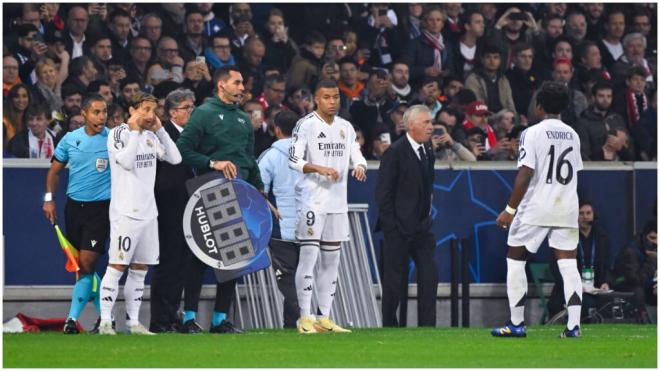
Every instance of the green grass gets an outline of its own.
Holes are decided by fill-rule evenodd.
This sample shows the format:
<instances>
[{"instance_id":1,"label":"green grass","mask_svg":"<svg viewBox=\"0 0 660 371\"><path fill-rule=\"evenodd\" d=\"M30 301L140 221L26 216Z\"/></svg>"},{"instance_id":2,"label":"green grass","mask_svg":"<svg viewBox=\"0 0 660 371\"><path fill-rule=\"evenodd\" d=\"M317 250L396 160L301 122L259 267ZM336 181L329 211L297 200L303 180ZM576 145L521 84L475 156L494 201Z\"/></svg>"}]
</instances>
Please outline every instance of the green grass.
<instances>
[{"instance_id":1,"label":"green grass","mask_svg":"<svg viewBox=\"0 0 660 371\"><path fill-rule=\"evenodd\" d=\"M569 367L607 368L616 367L657 368L657 326L621 325L586 325L583 330L583 337L578 339L558 339L561 326L535 326L528 329L528 337L523 339L503 339L490 337L488 329L374 329L356 330L351 334L328 334L300 335L291 330L253 330L245 335L215 335L207 334L191 335L171 334L148 337L121 335L112 337L93 335L66 336L59 333L25 334L4 334L3 367L224 367L375 367L379 368L404 367L424 368L461 367Z\"/></svg>"}]
</instances>

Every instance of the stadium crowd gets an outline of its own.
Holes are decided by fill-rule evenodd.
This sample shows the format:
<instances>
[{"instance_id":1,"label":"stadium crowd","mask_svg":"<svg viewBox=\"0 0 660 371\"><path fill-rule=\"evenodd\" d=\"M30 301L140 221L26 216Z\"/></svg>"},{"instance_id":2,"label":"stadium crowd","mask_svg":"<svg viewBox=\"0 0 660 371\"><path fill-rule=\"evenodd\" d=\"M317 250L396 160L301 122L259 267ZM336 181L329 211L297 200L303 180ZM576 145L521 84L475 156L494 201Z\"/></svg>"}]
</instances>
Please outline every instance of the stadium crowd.
<instances>
[{"instance_id":1,"label":"stadium crowd","mask_svg":"<svg viewBox=\"0 0 660 371\"><path fill-rule=\"evenodd\" d=\"M212 73L221 66L236 65L248 86L240 106L250 115L255 136L255 156L275 142L274 117L280 110L291 110L300 117L314 110L311 91L317 82L330 77L339 83L342 106L339 114L354 124L365 158L379 160L390 144L405 133L402 116L408 106L424 103L434 115L433 147L439 160L454 161L516 160L520 132L540 119L534 116L535 93L543 81L553 80L570 86L571 104L560 116L580 134L583 161L656 161L657 22L655 4L574 3L518 4L465 3L413 4L301 4L123 3L101 4L16 3L3 5L6 20L3 32L3 153L4 157L51 158L62 135L83 125L80 104L87 93L99 93L108 102L108 128L125 122L130 98L140 91L157 96L161 121L167 119L164 107L166 95L180 86L194 91L196 107L213 95Z\"/></svg>"}]
</instances>

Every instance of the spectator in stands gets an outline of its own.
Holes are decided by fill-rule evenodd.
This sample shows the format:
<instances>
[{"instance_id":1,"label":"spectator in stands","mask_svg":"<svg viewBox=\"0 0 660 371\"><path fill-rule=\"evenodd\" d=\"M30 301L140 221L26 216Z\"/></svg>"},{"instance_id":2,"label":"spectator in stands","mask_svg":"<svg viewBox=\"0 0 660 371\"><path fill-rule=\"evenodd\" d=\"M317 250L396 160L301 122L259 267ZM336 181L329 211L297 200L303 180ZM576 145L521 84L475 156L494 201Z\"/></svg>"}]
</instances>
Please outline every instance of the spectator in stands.
<instances>
[{"instance_id":1,"label":"spectator in stands","mask_svg":"<svg viewBox=\"0 0 660 371\"><path fill-rule=\"evenodd\" d=\"M423 3L409 3L411 4L406 4L407 10L401 13L401 18L400 20L402 29L402 33L404 37L404 42L415 39L421 35L421 17L423 10Z\"/></svg>"},{"instance_id":2,"label":"spectator in stands","mask_svg":"<svg viewBox=\"0 0 660 371\"><path fill-rule=\"evenodd\" d=\"M63 103L61 111L64 115L66 117L70 116L74 108L81 109L82 105L82 99L85 91L80 89L74 85L68 85L64 84L61 90L62 92L62 99Z\"/></svg>"},{"instance_id":3,"label":"spectator in stands","mask_svg":"<svg viewBox=\"0 0 660 371\"><path fill-rule=\"evenodd\" d=\"M206 48L205 53L206 61L211 65L214 70L225 66L232 66L236 65L235 59L231 52L231 45L229 36L221 33L215 35L211 38L210 45Z\"/></svg>"},{"instance_id":4,"label":"spectator in stands","mask_svg":"<svg viewBox=\"0 0 660 371\"><path fill-rule=\"evenodd\" d=\"M193 9L187 12L185 18L185 24L183 36L178 41L179 48L181 57L185 60L192 59L203 54L206 47L206 39L204 35L204 19L201 11Z\"/></svg>"},{"instance_id":5,"label":"spectator in stands","mask_svg":"<svg viewBox=\"0 0 660 371\"><path fill-rule=\"evenodd\" d=\"M613 271L613 289L619 291L632 291L634 294L634 303L638 311L638 319L645 324L647 321L646 305L656 305L657 301L657 220L652 220L647 222L639 235L628 246L621 250L615 261Z\"/></svg>"},{"instance_id":6,"label":"spectator in stands","mask_svg":"<svg viewBox=\"0 0 660 371\"><path fill-rule=\"evenodd\" d=\"M155 9L162 21L162 35L176 38L180 33L180 31L183 27L186 11L184 3L171 3L165 2L160 6Z\"/></svg>"},{"instance_id":7,"label":"spectator in stands","mask_svg":"<svg viewBox=\"0 0 660 371\"><path fill-rule=\"evenodd\" d=\"M545 4L544 5L546 14L549 15L557 15L565 19L565 15L568 8L566 3L547 3Z\"/></svg>"},{"instance_id":8,"label":"spectator in stands","mask_svg":"<svg viewBox=\"0 0 660 371\"><path fill-rule=\"evenodd\" d=\"M311 31L306 36L303 47L299 55L294 58L288 73L287 86L291 86L302 87L310 89L314 82L318 81L318 77L320 73L321 63L321 59L324 53L326 42L325 36L317 31Z\"/></svg>"},{"instance_id":9,"label":"spectator in stands","mask_svg":"<svg viewBox=\"0 0 660 371\"><path fill-rule=\"evenodd\" d=\"M609 261L610 241L607 232L597 222L597 216L593 206L590 202L582 201L579 207L578 225L579 229L579 240L577 248L577 268L580 273L585 294L589 294L594 289L609 290L612 282ZM555 278L555 283L548 302L549 317L552 317L563 309L564 305L563 290L563 282L556 262L553 258L549 269ZM589 309L597 306L598 302L596 295L583 295L582 317L588 315Z\"/></svg>"},{"instance_id":10,"label":"spectator in stands","mask_svg":"<svg viewBox=\"0 0 660 371\"><path fill-rule=\"evenodd\" d=\"M578 81L582 82L589 78L590 75L595 71L600 71L601 79L610 80L610 75L602 63L602 57L597 44L590 40L585 40L576 47L576 59L575 72Z\"/></svg>"},{"instance_id":11,"label":"spectator in stands","mask_svg":"<svg viewBox=\"0 0 660 371\"><path fill-rule=\"evenodd\" d=\"M309 89L305 88L297 87L293 87L287 97L286 102L288 108L295 112L301 117L302 117L310 113L314 108L313 97Z\"/></svg>"},{"instance_id":12,"label":"spectator in stands","mask_svg":"<svg viewBox=\"0 0 660 371\"><path fill-rule=\"evenodd\" d=\"M339 80L337 84L341 94L341 106L340 110L350 110L352 103L360 99L361 93L365 86L358 78L358 69L357 64L351 57L347 57L339 60L340 76Z\"/></svg>"},{"instance_id":13,"label":"spectator in stands","mask_svg":"<svg viewBox=\"0 0 660 371\"><path fill-rule=\"evenodd\" d=\"M488 123L488 117L491 113L488 106L478 100L466 105L465 112L465 120L463 126L469 139L470 135L469 129L476 128L480 130L483 138L482 144L483 146L483 152L479 154L473 152L479 160L491 160L510 150L511 144L507 137L498 141L495 131Z\"/></svg>"},{"instance_id":14,"label":"spectator in stands","mask_svg":"<svg viewBox=\"0 0 660 371\"><path fill-rule=\"evenodd\" d=\"M410 68L410 78L413 84L421 82L426 77L432 77L436 78L453 74L455 70L454 63L454 57L450 48L445 42L442 32L444 25L446 14L440 7L433 5L428 5L424 10L422 17L422 34L417 38L408 43L404 58Z\"/></svg>"},{"instance_id":15,"label":"spectator in stands","mask_svg":"<svg viewBox=\"0 0 660 371\"><path fill-rule=\"evenodd\" d=\"M476 157L477 161L481 161L490 159L486 156L485 143L485 139L486 137L480 129L476 127L471 127L473 128L465 130L466 136L465 145L468 150Z\"/></svg>"},{"instance_id":16,"label":"spectator in stands","mask_svg":"<svg viewBox=\"0 0 660 371\"><path fill-rule=\"evenodd\" d=\"M457 92L464 88L463 79L455 75L451 75L443 79L443 83L442 90L447 101L451 100Z\"/></svg>"},{"instance_id":17,"label":"spectator in stands","mask_svg":"<svg viewBox=\"0 0 660 371\"><path fill-rule=\"evenodd\" d=\"M7 144L17 133L22 131L27 124L26 115L27 109L32 100L31 94L29 88L24 83L18 83L10 89L4 102L3 109L3 152L7 150Z\"/></svg>"},{"instance_id":18,"label":"spectator in stands","mask_svg":"<svg viewBox=\"0 0 660 371\"><path fill-rule=\"evenodd\" d=\"M57 144L55 133L51 131L48 127L50 117L47 106L40 104L34 104L28 107L26 115L27 122L27 126L13 137L8 143L8 151L15 156L19 158L44 159L51 159Z\"/></svg>"},{"instance_id":19,"label":"spectator in stands","mask_svg":"<svg viewBox=\"0 0 660 371\"><path fill-rule=\"evenodd\" d=\"M108 105L108 112L106 126L110 129L120 125L125 122L125 112L123 108L119 105L115 103Z\"/></svg>"},{"instance_id":20,"label":"spectator in stands","mask_svg":"<svg viewBox=\"0 0 660 371\"><path fill-rule=\"evenodd\" d=\"M641 67L644 71L646 84L650 87L654 87L654 77L657 73L656 66L652 64L645 58L646 43L646 39L641 33L629 33L623 39L624 54L613 64L609 70L611 74L613 83L617 86L622 85L631 67Z\"/></svg>"},{"instance_id":21,"label":"spectator in stands","mask_svg":"<svg viewBox=\"0 0 660 371\"><path fill-rule=\"evenodd\" d=\"M107 75L107 63L111 60L112 56L112 42L110 38L106 36L100 36L91 43L90 50L90 58L94 64L97 71L97 77L95 78L105 79Z\"/></svg>"},{"instance_id":22,"label":"spectator in stands","mask_svg":"<svg viewBox=\"0 0 660 371\"><path fill-rule=\"evenodd\" d=\"M197 62L194 58L186 62L184 72L184 80L182 86L184 88L192 90L195 94L195 102L203 103L205 99L213 94L213 89L212 78L206 63Z\"/></svg>"},{"instance_id":23,"label":"spectator in stands","mask_svg":"<svg viewBox=\"0 0 660 371\"><path fill-rule=\"evenodd\" d=\"M139 80L134 77L130 76L120 81L120 86L121 98L118 102L124 109L125 112L128 112L129 103L131 100L132 96L142 91L142 86Z\"/></svg>"},{"instance_id":24,"label":"spectator in stands","mask_svg":"<svg viewBox=\"0 0 660 371\"><path fill-rule=\"evenodd\" d=\"M551 58L548 60L544 60L543 63L538 65L539 71L541 72L540 77L543 81L551 80L552 78L553 68L554 64L557 59L562 59L569 60L572 64L573 58L573 48L570 41L566 36L561 35L554 39L554 43L551 47Z\"/></svg>"},{"instance_id":25,"label":"spectator in stands","mask_svg":"<svg viewBox=\"0 0 660 371\"><path fill-rule=\"evenodd\" d=\"M44 54L47 50L47 46L44 44L37 41L36 39L38 32L34 25L30 24L26 24L18 26L18 40L14 56L19 62L19 75L22 81L32 85L34 82L30 76L37 62Z\"/></svg>"},{"instance_id":26,"label":"spectator in stands","mask_svg":"<svg viewBox=\"0 0 660 371\"><path fill-rule=\"evenodd\" d=\"M37 77L37 82L35 86L35 90L43 99L47 107L49 112L59 111L63 103L61 97L61 88L63 81L68 77L68 53L63 50L62 57L62 61L59 67L54 63L52 59L46 58L42 58L37 64L35 70Z\"/></svg>"},{"instance_id":27,"label":"spectator in stands","mask_svg":"<svg viewBox=\"0 0 660 371\"><path fill-rule=\"evenodd\" d=\"M262 111L266 112L265 111L268 107L273 106L281 106L284 100L286 92L286 82L285 77L279 74L268 76L264 81L264 85L263 94L257 98L257 99L261 105Z\"/></svg>"},{"instance_id":28,"label":"spectator in stands","mask_svg":"<svg viewBox=\"0 0 660 371\"><path fill-rule=\"evenodd\" d=\"M436 78L431 77L427 77L421 84L416 96L415 100L410 103L412 105L420 104L426 106L430 111L433 118L438 113L443 106L444 105L440 102L441 92L439 84Z\"/></svg>"},{"instance_id":29,"label":"spectator in stands","mask_svg":"<svg viewBox=\"0 0 660 371\"><path fill-rule=\"evenodd\" d=\"M107 71L108 81L110 85L112 91L116 98L120 96L120 81L127 77L126 71L124 68L123 64L120 63L119 60L112 58L107 64Z\"/></svg>"},{"instance_id":30,"label":"spectator in stands","mask_svg":"<svg viewBox=\"0 0 660 371\"><path fill-rule=\"evenodd\" d=\"M508 138L512 130L516 126L515 119L515 113L512 111L507 109L503 109L488 117L488 124L492 127L496 134L497 140Z\"/></svg>"},{"instance_id":31,"label":"spectator in stands","mask_svg":"<svg viewBox=\"0 0 660 371\"><path fill-rule=\"evenodd\" d=\"M506 72L506 76L509 82L512 94L514 105L516 112L520 113L520 119L521 123L527 123L527 111L531 98L535 91L539 88L542 81L541 78L532 67L534 64L534 50L530 44L520 43L513 48L514 58L514 67Z\"/></svg>"},{"instance_id":32,"label":"spectator in stands","mask_svg":"<svg viewBox=\"0 0 660 371\"><path fill-rule=\"evenodd\" d=\"M561 83L569 87L569 97L570 99L568 107L561 113L562 121L570 126L574 126L583 111L588 107L588 103L584 94L578 90L570 88L569 83L571 81L574 71L571 61L567 59L559 59L555 61L553 71L553 81ZM537 91L532 98L528 111L528 120L530 125L535 124L540 121L535 112Z\"/></svg>"},{"instance_id":33,"label":"spectator in stands","mask_svg":"<svg viewBox=\"0 0 660 371\"><path fill-rule=\"evenodd\" d=\"M74 6L69 9L67 18L66 20L68 32L65 37L65 41L67 52L69 53L72 60L81 56L84 54L87 48L85 44L86 38L85 32L86 33L89 22L89 16L87 10L81 6Z\"/></svg>"},{"instance_id":34,"label":"spectator in stands","mask_svg":"<svg viewBox=\"0 0 660 371\"><path fill-rule=\"evenodd\" d=\"M408 102L400 101L396 104L388 111L388 119L386 125L389 129L390 137L392 142L393 142L404 136L407 130L403 122L403 115L408 107Z\"/></svg>"},{"instance_id":35,"label":"spectator in stands","mask_svg":"<svg viewBox=\"0 0 660 371\"><path fill-rule=\"evenodd\" d=\"M519 7L510 7L505 12L498 20L488 38L487 44L498 46L501 57L500 69L503 72L512 67L513 62L512 53L514 45L519 42L532 43L531 31L538 29L533 15L527 11L523 12Z\"/></svg>"},{"instance_id":36,"label":"spectator in stands","mask_svg":"<svg viewBox=\"0 0 660 371\"><path fill-rule=\"evenodd\" d=\"M452 53L455 58L455 71L456 75L464 78L475 68L481 56L484 43L485 23L483 15L477 10L472 9L465 12L462 16L463 20L462 22L463 32L459 39L452 45L454 49Z\"/></svg>"},{"instance_id":37,"label":"spectator in stands","mask_svg":"<svg viewBox=\"0 0 660 371\"><path fill-rule=\"evenodd\" d=\"M366 152L370 154L372 150L371 145L380 127L387 121L387 112L392 108L393 104L388 95L388 91L391 84L389 74L386 69L374 68L371 72L366 88L362 94L362 99L353 103L350 109L350 116L355 125L362 129L365 137Z\"/></svg>"},{"instance_id":38,"label":"spectator in stands","mask_svg":"<svg viewBox=\"0 0 660 371\"><path fill-rule=\"evenodd\" d=\"M321 70L320 71L319 81L326 80L333 80L338 83L340 76L340 71L338 63L333 59L327 59L323 61Z\"/></svg>"},{"instance_id":39,"label":"spectator in stands","mask_svg":"<svg viewBox=\"0 0 660 371\"><path fill-rule=\"evenodd\" d=\"M583 160L601 161L605 160L604 154L609 151L609 147L620 147L621 145L615 131L619 129L625 130L625 125L622 117L612 110L613 85L607 81L596 82L592 88L592 93L594 97L594 103L587 108L582 114L575 126L577 132L580 137L581 145L581 154ZM627 151L620 154L626 158ZM608 146L607 151L605 146Z\"/></svg>"},{"instance_id":40,"label":"spectator in stands","mask_svg":"<svg viewBox=\"0 0 660 371\"><path fill-rule=\"evenodd\" d=\"M196 6L198 10L202 13L203 17L203 33L206 38L209 38L213 35L224 30L226 26L225 22L221 18L216 16L212 10L214 3L197 3Z\"/></svg>"},{"instance_id":41,"label":"spectator in stands","mask_svg":"<svg viewBox=\"0 0 660 371\"><path fill-rule=\"evenodd\" d=\"M587 32L586 39L595 42L601 40L605 33L603 16L604 14L604 3L585 3L584 6L587 22Z\"/></svg>"},{"instance_id":42,"label":"spectator in stands","mask_svg":"<svg viewBox=\"0 0 660 371\"><path fill-rule=\"evenodd\" d=\"M131 3L118 3L114 4L114 10L121 10L125 12L129 15L129 38L138 36L140 27L140 18L142 18L142 14L139 11L137 4ZM104 21L107 14L106 5L104 4L99 4L99 14ZM90 9L90 17L93 15ZM90 18L90 24L91 24L93 18Z\"/></svg>"},{"instance_id":43,"label":"spectator in stands","mask_svg":"<svg viewBox=\"0 0 660 371\"><path fill-rule=\"evenodd\" d=\"M107 106L111 105L113 103L114 99L109 83L105 80L96 80L91 82L87 89L87 93L94 93L99 95L104 98Z\"/></svg>"},{"instance_id":44,"label":"spectator in stands","mask_svg":"<svg viewBox=\"0 0 660 371\"><path fill-rule=\"evenodd\" d=\"M346 57L346 47L344 43L343 37L336 35L327 38L326 48L324 54L325 59L339 60Z\"/></svg>"},{"instance_id":45,"label":"spectator in stands","mask_svg":"<svg viewBox=\"0 0 660 371\"><path fill-rule=\"evenodd\" d=\"M274 136L269 131L264 116L264 111L259 101L255 100L246 102L242 109L247 113L250 118L254 135L254 155L257 159L263 151L270 147L270 146L274 141Z\"/></svg>"},{"instance_id":46,"label":"spectator in stands","mask_svg":"<svg viewBox=\"0 0 660 371\"><path fill-rule=\"evenodd\" d=\"M478 159L471 152L460 143L455 141L449 133L448 125L444 122L440 121L436 121L433 125L433 133L431 137L432 146L436 159L440 161L450 161L448 162L463 161L474 162Z\"/></svg>"},{"instance_id":47,"label":"spectator in stands","mask_svg":"<svg viewBox=\"0 0 660 371\"><path fill-rule=\"evenodd\" d=\"M632 15L632 31L636 33L641 33L645 37L647 42L645 58L649 59L653 58L657 56L657 40L656 35L653 31L653 26L651 18L648 11L644 9L640 9L635 11Z\"/></svg>"},{"instance_id":48,"label":"spectator in stands","mask_svg":"<svg viewBox=\"0 0 660 371\"><path fill-rule=\"evenodd\" d=\"M110 31L110 36L112 40L112 54L114 57L127 62L129 57L129 48L132 38L130 26L131 26L130 18L130 14L120 9L116 9L109 15L108 22L108 28Z\"/></svg>"},{"instance_id":49,"label":"spectator in stands","mask_svg":"<svg viewBox=\"0 0 660 371\"><path fill-rule=\"evenodd\" d=\"M164 36L159 41L157 45L156 52L157 57L154 63L149 67L147 75L147 84L155 86L162 81L173 81L178 83L182 83L184 79L183 73L184 61L179 54L179 49L176 40L168 36Z\"/></svg>"},{"instance_id":50,"label":"spectator in stands","mask_svg":"<svg viewBox=\"0 0 660 371\"><path fill-rule=\"evenodd\" d=\"M641 118L631 130L631 134L634 139L635 146L637 151L636 160L643 161L657 161L657 91L654 91L650 100L648 109L644 111Z\"/></svg>"},{"instance_id":51,"label":"spectator in stands","mask_svg":"<svg viewBox=\"0 0 660 371\"><path fill-rule=\"evenodd\" d=\"M587 33L587 22L585 14L581 10L575 9L566 14L565 35L570 41L572 45L577 45L582 42L585 38Z\"/></svg>"},{"instance_id":52,"label":"spectator in stands","mask_svg":"<svg viewBox=\"0 0 660 371\"><path fill-rule=\"evenodd\" d=\"M543 27L542 31L537 34L535 34L533 43L534 49L534 60L533 69L542 75L547 69L551 69L554 59L552 55L555 49L556 40L563 34L563 18L556 16L549 16L542 20Z\"/></svg>"},{"instance_id":53,"label":"spectator in stands","mask_svg":"<svg viewBox=\"0 0 660 371\"><path fill-rule=\"evenodd\" d=\"M162 35L162 28L163 22L159 15L155 13L148 13L142 18L139 35L148 39L151 43L153 48L156 46Z\"/></svg>"},{"instance_id":54,"label":"spectator in stands","mask_svg":"<svg viewBox=\"0 0 660 371\"><path fill-rule=\"evenodd\" d=\"M645 92L645 80L648 72L641 66L632 66L627 71L625 81L625 88L621 89L614 97L613 109L623 117L625 124L628 129L634 127L641 117L641 115L648 107L648 97Z\"/></svg>"},{"instance_id":55,"label":"spectator in stands","mask_svg":"<svg viewBox=\"0 0 660 371\"><path fill-rule=\"evenodd\" d=\"M256 35L254 29L252 22L253 16L250 4L248 3L235 3L230 6L230 26L227 32L230 36L232 46L232 50L235 54L239 54L241 49L248 37Z\"/></svg>"},{"instance_id":56,"label":"spectator in stands","mask_svg":"<svg viewBox=\"0 0 660 371\"><path fill-rule=\"evenodd\" d=\"M2 79L3 85L3 98L7 97L11 88L22 82L19 76L19 64L17 58L12 55L7 55L3 57L3 75Z\"/></svg>"},{"instance_id":57,"label":"spectator in stands","mask_svg":"<svg viewBox=\"0 0 660 371\"><path fill-rule=\"evenodd\" d=\"M603 63L608 69L622 56L624 51L621 41L625 31L625 13L620 9L614 9L607 14L607 15L604 27L606 32L604 37L599 42L599 46L601 50L601 54L603 59Z\"/></svg>"},{"instance_id":58,"label":"spectator in stands","mask_svg":"<svg viewBox=\"0 0 660 371\"><path fill-rule=\"evenodd\" d=\"M72 85L81 91L85 91L87 87L96 77L98 72L94 64L90 58L86 56L81 56L72 60L69 66L69 75L64 84L67 85Z\"/></svg>"},{"instance_id":59,"label":"spectator in stands","mask_svg":"<svg viewBox=\"0 0 660 371\"><path fill-rule=\"evenodd\" d=\"M410 75L409 66L403 61L395 61L391 66L390 71L392 78L392 90L395 92L399 99L408 102L412 102L414 93L409 83L409 79Z\"/></svg>"},{"instance_id":60,"label":"spectator in stands","mask_svg":"<svg viewBox=\"0 0 660 371\"><path fill-rule=\"evenodd\" d=\"M139 80L141 85L145 83L149 65L152 55L152 47L148 39L139 36L132 39L130 50L130 60L126 65L126 74L131 75Z\"/></svg>"},{"instance_id":61,"label":"spectator in stands","mask_svg":"<svg viewBox=\"0 0 660 371\"><path fill-rule=\"evenodd\" d=\"M266 48L264 43L258 35L246 39L241 51L242 51L241 57L238 62L238 66L244 75L250 75L254 77L253 87L251 90L252 95L255 96L260 95L262 91L265 74L265 70L266 66L261 63L266 52Z\"/></svg>"},{"instance_id":62,"label":"spectator in stands","mask_svg":"<svg viewBox=\"0 0 660 371\"><path fill-rule=\"evenodd\" d=\"M67 121L68 132L70 132L75 130L85 125L84 117L82 113L82 111L75 110L72 114L67 120L68 122ZM57 141L60 142L59 141L67 132L63 131L58 135Z\"/></svg>"},{"instance_id":63,"label":"spectator in stands","mask_svg":"<svg viewBox=\"0 0 660 371\"><path fill-rule=\"evenodd\" d=\"M435 122L443 122L447 126L448 132L452 137L455 142L464 143L466 138L465 130L462 124L464 120L463 115L459 109L452 105L446 105L439 111L435 118Z\"/></svg>"},{"instance_id":64,"label":"spectator in stands","mask_svg":"<svg viewBox=\"0 0 660 371\"><path fill-rule=\"evenodd\" d=\"M505 108L517 113L514 102L511 88L509 81L500 68L502 62L500 53L498 47L493 45L488 45L483 48L483 53L480 59L481 67L477 68L467 76L465 83L465 87L473 91L479 100L485 103L490 108L496 111Z\"/></svg>"},{"instance_id":65,"label":"spectator in stands","mask_svg":"<svg viewBox=\"0 0 660 371\"><path fill-rule=\"evenodd\" d=\"M299 53L299 49L296 43L288 36L288 28L285 24L284 15L278 8L271 8L266 19L264 40L266 48L266 53L263 59L264 64L275 67L282 73L286 72L291 64L295 56Z\"/></svg>"},{"instance_id":66,"label":"spectator in stands","mask_svg":"<svg viewBox=\"0 0 660 371\"><path fill-rule=\"evenodd\" d=\"M404 41L397 15L394 10L389 8L388 4L382 3L369 3L369 14L360 23L358 31L362 44L370 49L370 57L367 62L370 66L383 67L389 68L393 61L400 58L404 45Z\"/></svg>"}]
</instances>

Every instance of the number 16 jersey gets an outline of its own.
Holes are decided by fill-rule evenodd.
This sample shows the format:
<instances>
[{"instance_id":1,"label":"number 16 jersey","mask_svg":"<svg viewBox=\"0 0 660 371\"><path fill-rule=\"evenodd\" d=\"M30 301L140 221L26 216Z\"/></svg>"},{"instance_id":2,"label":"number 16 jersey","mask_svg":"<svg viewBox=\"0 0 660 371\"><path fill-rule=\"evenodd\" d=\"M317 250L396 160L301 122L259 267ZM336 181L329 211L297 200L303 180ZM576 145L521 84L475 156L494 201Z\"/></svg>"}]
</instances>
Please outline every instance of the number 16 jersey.
<instances>
[{"instance_id":1,"label":"number 16 jersey","mask_svg":"<svg viewBox=\"0 0 660 371\"><path fill-rule=\"evenodd\" d=\"M570 127L558 119L546 119L524 131L521 136L519 145L518 168L525 166L533 169L534 173L527 190L518 208L517 216L524 224L553 227L577 228L579 209L577 190L577 172L583 169L580 148L580 140L576 132Z\"/></svg>"}]
</instances>

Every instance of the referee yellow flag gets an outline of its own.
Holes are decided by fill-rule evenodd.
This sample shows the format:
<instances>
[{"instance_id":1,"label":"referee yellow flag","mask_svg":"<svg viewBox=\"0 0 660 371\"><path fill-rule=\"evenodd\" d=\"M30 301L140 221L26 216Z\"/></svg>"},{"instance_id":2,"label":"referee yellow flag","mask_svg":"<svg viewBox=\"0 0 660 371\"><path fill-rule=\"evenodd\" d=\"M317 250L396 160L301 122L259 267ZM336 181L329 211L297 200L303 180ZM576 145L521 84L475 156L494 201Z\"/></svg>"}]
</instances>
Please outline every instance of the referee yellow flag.
<instances>
[{"instance_id":1,"label":"referee yellow flag","mask_svg":"<svg viewBox=\"0 0 660 371\"><path fill-rule=\"evenodd\" d=\"M77 273L80 269L78 264L79 254L78 250L65 238L58 225L54 223L54 227L56 231L58 240L63 251L67 258L65 266L66 271L74 273L75 272Z\"/></svg>"}]
</instances>

